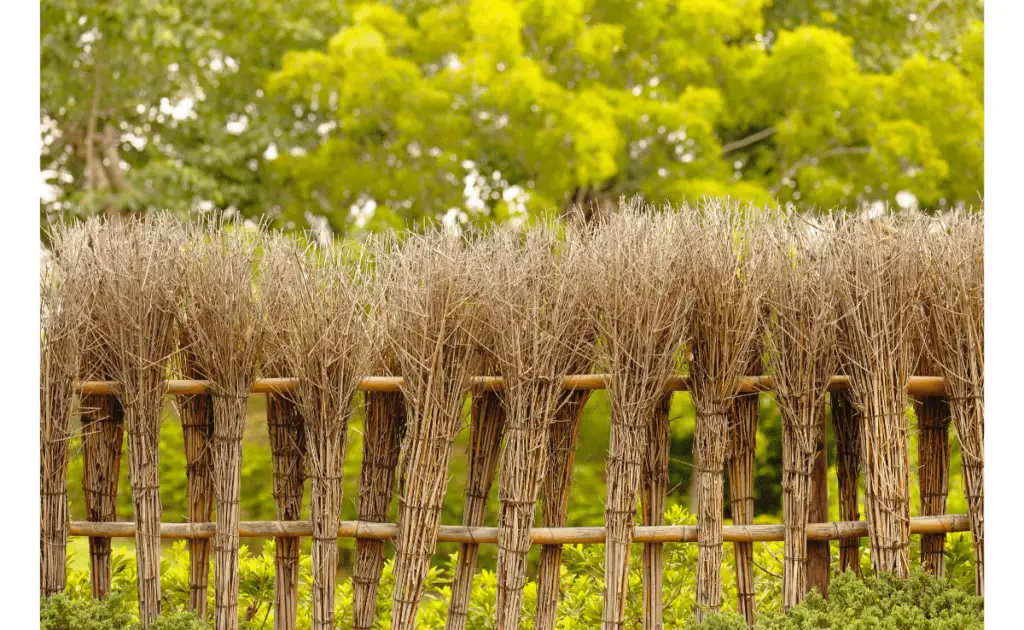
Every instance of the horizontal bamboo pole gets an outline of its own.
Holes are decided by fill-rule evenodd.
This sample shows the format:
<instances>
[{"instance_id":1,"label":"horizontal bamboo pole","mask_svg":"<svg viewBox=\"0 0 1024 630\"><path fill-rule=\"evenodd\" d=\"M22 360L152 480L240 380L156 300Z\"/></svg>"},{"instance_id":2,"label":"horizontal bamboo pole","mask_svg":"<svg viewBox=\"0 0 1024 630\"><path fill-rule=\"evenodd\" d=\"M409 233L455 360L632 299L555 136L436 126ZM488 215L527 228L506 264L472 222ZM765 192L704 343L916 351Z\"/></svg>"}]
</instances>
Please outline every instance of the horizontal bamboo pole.
<instances>
[{"instance_id":1,"label":"horizontal bamboo pole","mask_svg":"<svg viewBox=\"0 0 1024 630\"><path fill-rule=\"evenodd\" d=\"M944 396L946 391L943 377L925 376L912 376L909 383L910 396ZM569 375L563 382L563 388L569 390L594 390L607 388L608 375L604 374ZM167 380L167 395L183 395L211 393L210 382L201 380ZM402 377L370 376L363 378L359 386L359 390L374 392L400 392ZM282 393L293 390L296 384L296 378L264 378L256 381L251 390L251 394ZM81 393L87 395L108 395L118 393L118 383L114 381L86 381L79 384ZM768 376L746 376L741 379L739 393L748 393L772 390L772 378ZM503 389L502 377L482 376L471 379L473 388L482 386L484 390L493 391ZM684 376L673 376L666 383L666 391L688 391L690 378ZM849 390L850 382L849 376L834 376L829 387L830 391Z\"/></svg>"},{"instance_id":2,"label":"horizontal bamboo pole","mask_svg":"<svg viewBox=\"0 0 1024 630\"><path fill-rule=\"evenodd\" d=\"M605 527L572 527L554 528L534 527L532 531L532 543L536 545L557 544L603 544L605 539ZM239 537L304 537L313 534L309 521L246 521L239 524ZM663 542L697 542L697 526L636 526L634 538L635 543ZM969 531L969 519L966 514L918 517L911 519L911 534L934 534ZM841 538L868 536L867 521L843 521L809 524L807 530L808 540L837 540ZM782 541L784 537L784 524L764 525L733 525L724 527L723 535L726 542ZM135 535L135 522L102 522L76 521L71 523L70 536L125 538ZM499 528L441 525L438 536L438 542L496 544ZM342 521L339 528L339 537L390 540L398 534L397 524L350 521ZM215 531L215 523L161 523L161 537L171 539L212 538Z\"/></svg>"}]
</instances>

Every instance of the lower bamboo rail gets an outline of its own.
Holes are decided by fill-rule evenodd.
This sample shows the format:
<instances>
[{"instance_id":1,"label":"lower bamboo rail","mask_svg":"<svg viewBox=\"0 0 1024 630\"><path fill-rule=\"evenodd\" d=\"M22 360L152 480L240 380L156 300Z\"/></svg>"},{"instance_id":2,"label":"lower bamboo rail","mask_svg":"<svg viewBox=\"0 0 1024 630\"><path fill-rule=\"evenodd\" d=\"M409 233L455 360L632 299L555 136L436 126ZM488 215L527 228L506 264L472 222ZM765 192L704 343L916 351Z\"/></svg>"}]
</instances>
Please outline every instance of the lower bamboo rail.
<instances>
[{"instance_id":1,"label":"lower bamboo rail","mask_svg":"<svg viewBox=\"0 0 1024 630\"><path fill-rule=\"evenodd\" d=\"M908 385L908 393L912 396L946 396L944 378L931 376L911 376ZM609 376L605 374L568 375L563 382L563 388L570 390L590 390L605 389ZM369 376L363 378L358 387L360 391L387 392L401 391L402 377ZM211 393L210 382L202 380L166 380L166 393L179 395ZM251 394L280 393L293 390L296 384L295 377L257 379L251 390ZM773 382L770 376L745 376L740 379L739 393L771 391ZM87 381L79 383L81 394L106 395L118 393L118 383L114 381ZM502 377L481 376L471 378L471 387L482 386L484 390L499 390L503 388ZM666 391L685 391L689 389L689 378L684 376L673 376L666 383ZM847 376L838 375L832 378L828 391L844 391L849 389L851 379Z\"/></svg>"},{"instance_id":2,"label":"lower bamboo rail","mask_svg":"<svg viewBox=\"0 0 1024 630\"><path fill-rule=\"evenodd\" d=\"M605 539L605 527L570 527L556 528L534 527L531 532L532 544L603 544ZM239 536L243 538L264 537L307 537L313 535L310 521L244 521L239 523ZM697 543L697 526L637 526L633 539L635 543ZM760 542L783 541L785 525L781 524L733 525L722 528L724 542ZM965 514L916 517L911 519L911 534L935 534L970 531L969 517ZM867 521L839 521L809 524L807 530L808 540L837 540L843 538L868 536ZM73 521L70 527L70 536L129 538L135 535L135 522L103 522ZM441 525L437 542L496 544L498 539L498 527L472 527ZM341 521L338 537L386 540L396 538L398 531L398 524L352 521ZM161 523L160 536L167 539L213 538L215 530L215 523Z\"/></svg>"}]
</instances>

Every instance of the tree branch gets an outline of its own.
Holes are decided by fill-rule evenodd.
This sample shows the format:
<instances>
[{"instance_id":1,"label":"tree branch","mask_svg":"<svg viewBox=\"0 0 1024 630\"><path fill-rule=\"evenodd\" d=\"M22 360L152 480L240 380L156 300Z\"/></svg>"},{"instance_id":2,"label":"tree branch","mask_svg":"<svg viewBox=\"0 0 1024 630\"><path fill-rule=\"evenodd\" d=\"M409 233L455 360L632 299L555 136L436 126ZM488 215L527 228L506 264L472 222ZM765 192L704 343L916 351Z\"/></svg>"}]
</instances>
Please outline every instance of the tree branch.
<instances>
[{"instance_id":1,"label":"tree branch","mask_svg":"<svg viewBox=\"0 0 1024 630\"><path fill-rule=\"evenodd\" d=\"M751 145L773 136L777 131L776 127L772 126L740 139L726 144L722 146L721 155L724 156L731 152Z\"/></svg>"}]
</instances>

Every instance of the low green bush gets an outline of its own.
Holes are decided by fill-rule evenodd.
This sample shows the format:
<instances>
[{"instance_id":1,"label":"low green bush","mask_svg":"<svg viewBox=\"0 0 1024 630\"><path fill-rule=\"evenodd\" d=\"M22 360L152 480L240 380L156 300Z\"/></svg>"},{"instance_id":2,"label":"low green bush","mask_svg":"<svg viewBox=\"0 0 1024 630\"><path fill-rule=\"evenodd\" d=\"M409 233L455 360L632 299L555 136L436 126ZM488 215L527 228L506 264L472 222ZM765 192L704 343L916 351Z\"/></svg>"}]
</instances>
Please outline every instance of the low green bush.
<instances>
[{"instance_id":1,"label":"low green bush","mask_svg":"<svg viewBox=\"0 0 1024 630\"><path fill-rule=\"evenodd\" d=\"M834 577L828 601L812 592L805 603L784 616L781 612L782 543L755 544L755 582L760 621L758 627L766 630L859 629L907 630L928 629L944 630L982 628L983 624L983 600L969 594L974 588L969 536L950 536L947 540L947 580L939 580L917 569L906 582L888 576L872 577L868 553L862 554L864 580L856 580L851 572ZM112 560L112 597L105 603L91 601L88 570L69 571L67 593L43 603L41 626L47 630L84 630L137 627L135 560L131 553L116 547ZM557 629L562 630L587 630L600 627L603 599L603 545L567 545L564 550ZM240 555L239 625L241 630L266 630L273 627L274 549L272 540L256 554L243 546ZM664 627L696 629L693 616L698 547L688 544L666 544L664 567ZM195 630L208 627L205 622L185 612L189 593L187 548L183 540L173 545L162 560L162 592L164 616L155 630ZM454 576L454 555L430 570L416 628L443 630L450 598L450 584ZM497 582L493 570L479 570L474 580L466 630L486 630L493 627ZM727 546L723 571L723 612L709 616L701 630L746 630L746 623L734 613L736 598L732 548ZM641 552L638 544L633 555L627 601L627 629L642 628ZM304 553L300 567L299 629L311 627L311 579L309 555ZM377 601L377 628L389 628L394 561L385 564ZM339 576L335 613L343 629L352 618L352 581ZM536 599L536 583L529 582L524 593L523 630L532 628ZM692 525L695 519L681 507L673 506L666 511L667 524ZM209 610L213 608L211 588Z\"/></svg>"},{"instance_id":2,"label":"low green bush","mask_svg":"<svg viewBox=\"0 0 1024 630\"><path fill-rule=\"evenodd\" d=\"M140 630L140 624L133 603L126 602L123 591L115 591L106 601L79 598L67 593L62 593L50 598L42 598L40 606L40 630ZM205 621L188 612L178 611L167 613L159 617L149 626L150 630L207 630L209 626Z\"/></svg>"},{"instance_id":3,"label":"low green bush","mask_svg":"<svg viewBox=\"0 0 1024 630\"><path fill-rule=\"evenodd\" d=\"M764 616L758 627L767 630L812 630L816 629L869 630L959 630L980 629L984 627L984 600L933 576L916 566L906 581L886 574L859 580L851 573L843 573L834 578L830 587L828 601L816 593L810 594L802 605L791 609L788 614L775 613Z\"/></svg>"}]
</instances>

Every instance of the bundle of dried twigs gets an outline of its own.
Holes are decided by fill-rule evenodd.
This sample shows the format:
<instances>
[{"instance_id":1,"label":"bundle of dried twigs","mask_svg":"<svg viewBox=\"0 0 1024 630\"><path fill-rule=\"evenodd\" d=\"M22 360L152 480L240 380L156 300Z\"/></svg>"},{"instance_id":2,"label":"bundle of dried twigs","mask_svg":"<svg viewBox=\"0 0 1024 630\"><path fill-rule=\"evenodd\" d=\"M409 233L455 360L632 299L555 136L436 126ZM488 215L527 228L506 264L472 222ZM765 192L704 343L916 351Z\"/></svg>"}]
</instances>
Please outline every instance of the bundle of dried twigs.
<instances>
[{"instance_id":1,"label":"bundle of dried twigs","mask_svg":"<svg viewBox=\"0 0 1024 630\"><path fill-rule=\"evenodd\" d=\"M395 486L395 473L398 466L401 442L405 432L405 408L401 393L389 392L368 392L364 394L363 456L359 484L358 517L361 522L386 522ZM384 564L384 541L372 539L357 539L353 583L354 630L370 630L376 617L376 602L380 579ZM395 374L383 371L374 373Z\"/></svg>"},{"instance_id":2,"label":"bundle of dried twigs","mask_svg":"<svg viewBox=\"0 0 1024 630\"><path fill-rule=\"evenodd\" d=\"M67 539L70 523L67 489L67 470L71 424L75 411L74 398L81 360L87 343L88 303L83 300L90 290L82 273L80 259L86 246L82 231L59 228L53 231L53 257L42 270L40 278L40 579L40 594L48 596L63 592L66 582L66 563Z\"/></svg>"},{"instance_id":3,"label":"bundle of dried twigs","mask_svg":"<svg viewBox=\"0 0 1024 630\"><path fill-rule=\"evenodd\" d=\"M293 395L303 418L310 475L310 501L313 532L312 555L313 579L313 629L334 629L335 588L338 557L337 538L343 499L342 475L348 424L353 411L352 404L360 377L366 374L370 364L370 344L367 322L366 270L358 260L352 260L342 248L316 249L305 254L294 248L275 252L268 277L290 288L291 299L283 301L288 305L278 313L279 336L285 345L283 355L291 373L299 379Z\"/></svg>"},{"instance_id":4,"label":"bundle of dried twigs","mask_svg":"<svg viewBox=\"0 0 1024 630\"><path fill-rule=\"evenodd\" d=\"M124 414L120 398L114 395L81 395L79 405L82 428L83 494L88 521L113 522L117 520L117 505L118 485L124 440ZM89 537L92 596L97 599L106 599L111 589L111 538ZM84 356L82 371L87 377L102 380L111 380L111 376L97 371L102 364L102 354L94 345Z\"/></svg>"},{"instance_id":5,"label":"bundle of dried twigs","mask_svg":"<svg viewBox=\"0 0 1024 630\"><path fill-rule=\"evenodd\" d=\"M975 553L976 592L984 596L984 223L981 213L955 216L948 231L938 231L929 236L929 263L935 270L926 294L926 301L932 345L931 358L945 377L949 404L955 429L960 443L964 483Z\"/></svg>"},{"instance_id":6,"label":"bundle of dried twigs","mask_svg":"<svg viewBox=\"0 0 1024 630\"><path fill-rule=\"evenodd\" d=\"M117 520L117 495L120 466L124 440L123 409L117 396L97 395L80 397L80 405L82 428L83 489L87 520L102 522L113 522ZM102 600L109 595L111 584L111 538L89 537L92 597Z\"/></svg>"},{"instance_id":7,"label":"bundle of dried twigs","mask_svg":"<svg viewBox=\"0 0 1024 630\"><path fill-rule=\"evenodd\" d=\"M209 394L175 396L176 407L181 422L186 460L188 515L189 522L208 523L213 516L214 486L212 457L214 424L213 415L213 400ZM190 564L189 585L189 610L205 617L207 610L210 544L209 539L190 539L188 543ZM179 329L179 352L175 355L174 370L180 378L205 379L205 375L200 368L193 352L188 329Z\"/></svg>"},{"instance_id":8,"label":"bundle of dried twigs","mask_svg":"<svg viewBox=\"0 0 1024 630\"><path fill-rule=\"evenodd\" d=\"M257 376L267 330L265 314L255 282L259 275L259 252L264 240L262 232L225 224L219 224L191 233L188 243L188 265L180 326L187 328L192 350L201 371L211 380L214 424L212 447L216 506L216 534L214 538L214 619L217 630L237 629L239 543L238 528L243 436L249 391Z\"/></svg>"},{"instance_id":9,"label":"bundle of dried twigs","mask_svg":"<svg viewBox=\"0 0 1024 630\"><path fill-rule=\"evenodd\" d=\"M585 405L590 395L589 391L575 390L563 393L564 400L551 425L548 441L548 470L544 480L542 499L542 522L545 527L565 527L572 480L576 449ZM542 546L537 572L537 607L534 617L534 630L553 630L555 626L557 609L560 598L560 574L562 545L552 544ZM588 373L595 357L583 357L572 373Z\"/></svg>"},{"instance_id":10,"label":"bundle of dried twigs","mask_svg":"<svg viewBox=\"0 0 1024 630\"><path fill-rule=\"evenodd\" d=\"M361 521L385 523L395 490L396 474L400 459L400 450L406 427L405 403L401 392L364 392L363 451L359 483L358 516ZM353 571L353 630L369 630L377 618L377 595L384 562L384 541L373 539L357 539L355 565ZM376 300L370 338L372 344L371 363L373 373L395 376L401 375L396 349L391 346L390 323L387 301L386 286L379 286L380 291L372 297Z\"/></svg>"},{"instance_id":11,"label":"bundle of dried twigs","mask_svg":"<svg viewBox=\"0 0 1024 630\"><path fill-rule=\"evenodd\" d=\"M751 525L754 521L754 473L760 400L756 392L737 396L732 403L727 454L727 470L729 477L731 518L734 525ZM737 592L737 609L751 627L756 621L756 604L754 584L753 543L738 542L733 544ZM746 374L761 374L763 370L762 344L755 344L745 370Z\"/></svg>"},{"instance_id":12,"label":"bundle of dried twigs","mask_svg":"<svg viewBox=\"0 0 1024 630\"><path fill-rule=\"evenodd\" d=\"M659 401L650 419L647 429L647 447L644 459L641 493L641 523L646 526L662 525L664 520L664 505L668 487L671 440L670 425L670 414L673 395L667 392ZM644 628L660 630L663 626L663 543L653 542L643 544L643 580Z\"/></svg>"},{"instance_id":13,"label":"bundle of dried twigs","mask_svg":"<svg viewBox=\"0 0 1024 630\"><path fill-rule=\"evenodd\" d=\"M787 609L802 602L807 591L807 526L811 503L813 469L823 431L823 410L829 383L839 367L840 358L837 346L838 324L838 300L834 287L832 240L835 236L835 225L814 226L795 223L797 219L789 217L789 224L776 231L772 277L766 298L772 310L766 320L766 345L768 366L773 379L776 399L783 419L783 492L785 535L784 558L783 607Z\"/></svg>"},{"instance_id":14,"label":"bundle of dried twigs","mask_svg":"<svg viewBox=\"0 0 1024 630\"><path fill-rule=\"evenodd\" d=\"M729 205L707 204L698 211L680 211L685 244L693 249L695 263L687 266L687 284L695 289L693 313L688 322L693 359L690 363L691 393L696 412L694 447L699 537L696 617L702 621L707 609L719 610L721 601L721 581L723 506L723 469L729 441L729 419L739 377L747 367L758 335L763 286L761 266L767 249L757 241L767 228L769 215L755 208L743 209Z\"/></svg>"},{"instance_id":15,"label":"bundle of dried twigs","mask_svg":"<svg viewBox=\"0 0 1024 630\"><path fill-rule=\"evenodd\" d=\"M872 565L875 571L905 576L909 570L909 551L910 485L906 411L908 403L907 383L918 363L919 337L922 315L920 300L921 264L916 221L911 218L899 229L877 223L864 223L850 220L841 225L838 240L838 273L835 279L842 307L840 345L850 371L852 395L862 417L862 458L865 476L865 509L869 525Z\"/></svg>"},{"instance_id":16,"label":"bundle of dried twigs","mask_svg":"<svg viewBox=\"0 0 1024 630\"><path fill-rule=\"evenodd\" d=\"M380 276L389 296L390 321L387 328L403 375L402 390L406 399L407 427L402 446L396 564L392 609L392 629L413 629L438 529L453 441L463 422L463 405L477 352L473 331L474 321L470 310L472 294L471 270L465 266L465 246L461 237L438 232L410 236L387 256L386 268Z\"/></svg>"},{"instance_id":17,"label":"bundle of dried twigs","mask_svg":"<svg viewBox=\"0 0 1024 630\"><path fill-rule=\"evenodd\" d=\"M504 380L503 401L506 412L505 443L502 453L499 495L496 628L518 629L521 612L522 591L526 583L527 561L538 496L546 471L550 425L563 402L562 379L589 353L587 345L592 336L582 333L590 323L583 273L585 260L582 245L575 232L562 239L552 227L540 226L521 232L508 229L497 230L479 247L491 261L482 285L481 305L478 311L482 326L488 329L498 370Z\"/></svg>"},{"instance_id":18,"label":"bundle of dried twigs","mask_svg":"<svg viewBox=\"0 0 1024 630\"><path fill-rule=\"evenodd\" d=\"M488 499L499 464L506 422L506 412L500 393L478 387L472 392L469 446L469 468L466 480L462 525L471 527L485 525ZM452 586L452 593L446 623L446 630L463 630L466 626L473 579L479 551L479 543L460 543ZM491 361L485 357L479 362L487 373L496 372Z\"/></svg>"},{"instance_id":19,"label":"bundle of dried twigs","mask_svg":"<svg viewBox=\"0 0 1024 630\"><path fill-rule=\"evenodd\" d=\"M153 216L144 221L135 219L103 224L95 219L84 226L92 233L83 265L96 283L89 302L99 351L103 356L99 369L119 381L128 441L129 469L136 526L136 554L140 619L146 628L160 613L160 523L162 512L159 489L159 426L165 388L167 362L175 349L174 324L180 294L183 265L182 246L185 236L183 228L168 216Z\"/></svg>"},{"instance_id":20,"label":"bundle of dried twigs","mask_svg":"<svg viewBox=\"0 0 1024 630\"><path fill-rule=\"evenodd\" d=\"M605 596L602 623L608 629L623 628L630 553L635 521L636 505L648 443L648 427L665 393L665 381L679 366L678 354L686 333L691 300L685 281L685 258L691 247L677 231L679 222L673 214L656 211L635 200L625 205L619 213L603 218L588 241L591 273L588 289L596 299L595 325L600 334L599 355L611 377L608 386L612 424L607 466ZM654 611L645 611L645 616L655 625L662 621L653 617Z\"/></svg>"},{"instance_id":21,"label":"bundle of dried twigs","mask_svg":"<svg viewBox=\"0 0 1024 630\"><path fill-rule=\"evenodd\" d=\"M292 521L301 520L306 470L306 443L305 428L300 411L291 394L273 393L266 394L266 415L273 469L275 509L278 520ZM275 261L287 260L287 256L296 256L294 240L278 235L270 235L265 247L267 253L263 265L267 280L262 281L262 302L270 322L275 322L269 328L262 361L264 375L271 378L291 376L291 369L286 356L288 344L286 336L288 327L280 325L291 315L293 286L272 276L276 273ZM280 536L275 538L275 571L274 630L293 630L297 625L300 549L300 539Z\"/></svg>"}]
</instances>

